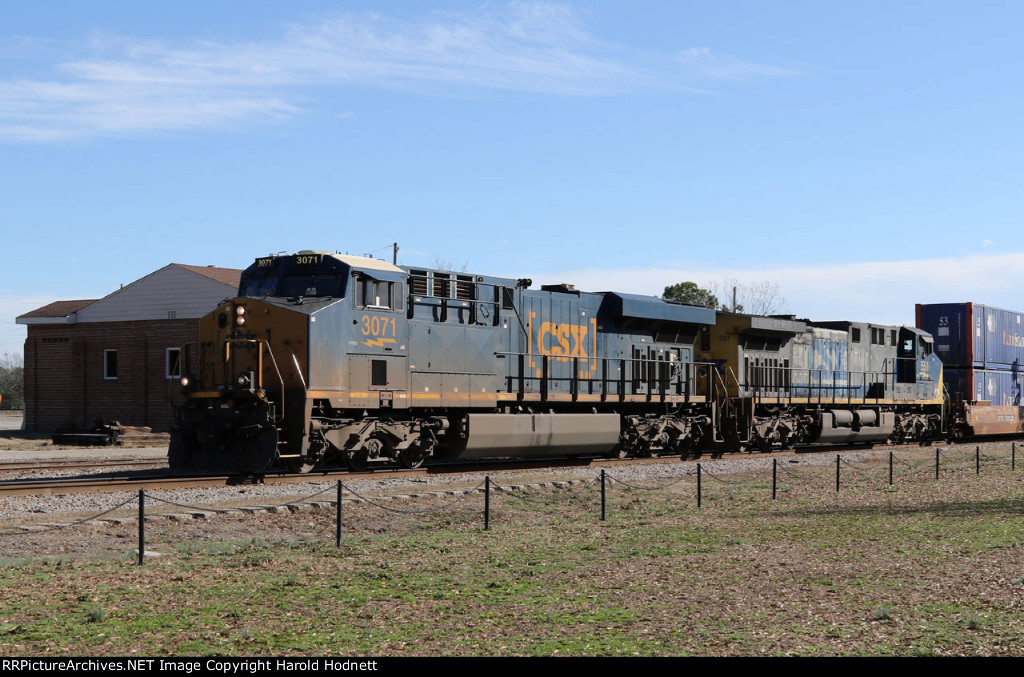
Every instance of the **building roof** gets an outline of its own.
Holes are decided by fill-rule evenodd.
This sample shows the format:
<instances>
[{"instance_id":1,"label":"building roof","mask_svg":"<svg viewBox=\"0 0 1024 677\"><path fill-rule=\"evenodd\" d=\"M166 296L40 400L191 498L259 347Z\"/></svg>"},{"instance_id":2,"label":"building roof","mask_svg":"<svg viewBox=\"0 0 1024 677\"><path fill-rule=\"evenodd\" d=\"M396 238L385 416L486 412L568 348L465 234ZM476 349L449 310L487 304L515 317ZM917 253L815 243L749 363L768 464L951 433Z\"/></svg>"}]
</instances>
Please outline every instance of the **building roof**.
<instances>
[{"instance_id":1,"label":"building roof","mask_svg":"<svg viewBox=\"0 0 1024 677\"><path fill-rule=\"evenodd\" d=\"M22 324L21 319L65 318L69 317L78 311L97 301L97 299L89 299L85 300L66 300L56 301L17 317L15 321Z\"/></svg>"},{"instance_id":2,"label":"building roof","mask_svg":"<svg viewBox=\"0 0 1024 677\"><path fill-rule=\"evenodd\" d=\"M173 263L172 265L209 278L214 280L237 288L240 282L240 278L243 271L238 269L222 268L210 265L208 266L198 266Z\"/></svg>"},{"instance_id":3,"label":"building roof","mask_svg":"<svg viewBox=\"0 0 1024 677\"><path fill-rule=\"evenodd\" d=\"M45 324L74 324L79 322L134 320L179 319L202 316L227 296L233 296L239 285L242 270L209 266L196 266L172 263L114 291L101 299L57 301L19 316L15 323L28 325Z\"/></svg>"}]
</instances>

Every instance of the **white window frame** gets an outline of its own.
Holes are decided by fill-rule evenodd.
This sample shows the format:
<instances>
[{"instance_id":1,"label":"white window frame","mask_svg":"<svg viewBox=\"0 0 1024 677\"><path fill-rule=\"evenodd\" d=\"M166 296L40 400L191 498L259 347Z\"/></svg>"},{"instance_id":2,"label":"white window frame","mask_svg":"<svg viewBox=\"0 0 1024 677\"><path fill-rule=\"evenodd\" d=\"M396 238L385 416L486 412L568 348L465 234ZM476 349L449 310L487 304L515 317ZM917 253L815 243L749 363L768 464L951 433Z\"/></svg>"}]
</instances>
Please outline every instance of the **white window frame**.
<instances>
[{"instance_id":1,"label":"white window frame","mask_svg":"<svg viewBox=\"0 0 1024 677\"><path fill-rule=\"evenodd\" d=\"M118 377L117 372L117 349L105 349L103 355L103 376L104 380L117 380ZM114 355L114 375L110 377L109 360L110 353Z\"/></svg>"},{"instance_id":2,"label":"white window frame","mask_svg":"<svg viewBox=\"0 0 1024 677\"><path fill-rule=\"evenodd\" d=\"M165 349L165 378L169 380L181 378L181 351L180 347L169 347ZM177 373L173 374L171 369L172 363L172 353L176 353Z\"/></svg>"}]
</instances>

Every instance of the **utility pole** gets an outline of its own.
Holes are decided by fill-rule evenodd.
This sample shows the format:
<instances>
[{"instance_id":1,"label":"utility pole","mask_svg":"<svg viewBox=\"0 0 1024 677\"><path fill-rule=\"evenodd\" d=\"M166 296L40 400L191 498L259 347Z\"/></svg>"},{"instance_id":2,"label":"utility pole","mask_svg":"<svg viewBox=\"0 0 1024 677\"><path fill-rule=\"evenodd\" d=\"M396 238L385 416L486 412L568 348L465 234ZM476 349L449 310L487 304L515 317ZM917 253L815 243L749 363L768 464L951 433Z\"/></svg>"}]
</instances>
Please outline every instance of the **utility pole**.
<instances>
[{"instance_id":1,"label":"utility pole","mask_svg":"<svg viewBox=\"0 0 1024 677\"><path fill-rule=\"evenodd\" d=\"M398 243L396 242L392 244L393 250L393 265L397 265L397 256L399 248Z\"/></svg>"}]
</instances>

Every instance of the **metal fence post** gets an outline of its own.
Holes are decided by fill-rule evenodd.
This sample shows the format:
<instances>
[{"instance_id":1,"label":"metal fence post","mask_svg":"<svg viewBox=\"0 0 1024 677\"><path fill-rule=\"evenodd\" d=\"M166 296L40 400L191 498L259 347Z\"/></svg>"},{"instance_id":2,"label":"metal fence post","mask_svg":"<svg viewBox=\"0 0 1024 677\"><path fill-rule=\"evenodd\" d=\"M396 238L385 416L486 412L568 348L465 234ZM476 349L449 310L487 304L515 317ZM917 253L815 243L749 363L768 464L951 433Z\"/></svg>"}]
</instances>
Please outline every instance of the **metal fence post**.
<instances>
[{"instance_id":1,"label":"metal fence post","mask_svg":"<svg viewBox=\"0 0 1024 677\"><path fill-rule=\"evenodd\" d=\"M336 517L336 547L340 547L342 539L342 520L343 514L342 501L343 487L342 480L338 480L337 484Z\"/></svg>"},{"instance_id":2,"label":"metal fence post","mask_svg":"<svg viewBox=\"0 0 1024 677\"><path fill-rule=\"evenodd\" d=\"M835 490L838 494L840 490L840 455L837 453L836 460Z\"/></svg>"},{"instance_id":3,"label":"metal fence post","mask_svg":"<svg viewBox=\"0 0 1024 677\"><path fill-rule=\"evenodd\" d=\"M889 486L893 486L893 461L894 455L892 451L890 451L889 456Z\"/></svg>"},{"instance_id":4,"label":"metal fence post","mask_svg":"<svg viewBox=\"0 0 1024 677\"><path fill-rule=\"evenodd\" d=\"M776 500L777 492L777 459L773 458L772 475L772 500Z\"/></svg>"},{"instance_id":5,"label":"metal fence post","mask_svg":"<svg viewBox=\"0 0 1024 677\"><path fill-rule=\"evenodd\" d=\"M941 449L936 449L935 466L935 479L937 480L939 479L940 465L940 456L939 456Z\"/></svg>"},{"instance_id":6,"label":"metal fence post","mask_svg":"<svg viewBox=\"0 0 1024 677\"><path fill-rule=\"evenodd\" d=\"M606 521L606 471L602 468L601 473L601 521Z\"/></svg>"},{"instance_id":7,"label":"metal fence post","mask_svg":"<svg viewBox=\"0 0 1024 677\"><path fill-rule=\"evenodd\" d=\"M484 515L485 519L484 530L489 530L490 496L490 480L489 476L485 476L485 506Z\"/></svg>"},{"instance_id":8,"label":"metal fence post","mask_svg":"<svg viewBox=\"0 0 1024 677\"><path fill-rule=\"evenodd\" d=\"M138 501L139 505L138 512L138 565L144 565L145 547L145 497L144 490L140 488Z\"/></svg>"},{"instance_id":9,"label":"metal fence post","mask_svg":"<svg viewBox=\"0 0 1024 677\"><path fill-rule=\"evenodd\" d=\"M980 472L980 446L976 446L976 475L981 473Z\"/></svg>"},{"instance_id":10,"label":"metal fence post","mask_svg":"<svg viewBox=\"0 0 1024 677\"><path fill-rule=\"evenodd\" d=\"M702 485L701 487L702 473L701 465L699 462L697 465L697 507L700 508L702 504L702 497L701 493Z\"/></svg>"}]
</instances>

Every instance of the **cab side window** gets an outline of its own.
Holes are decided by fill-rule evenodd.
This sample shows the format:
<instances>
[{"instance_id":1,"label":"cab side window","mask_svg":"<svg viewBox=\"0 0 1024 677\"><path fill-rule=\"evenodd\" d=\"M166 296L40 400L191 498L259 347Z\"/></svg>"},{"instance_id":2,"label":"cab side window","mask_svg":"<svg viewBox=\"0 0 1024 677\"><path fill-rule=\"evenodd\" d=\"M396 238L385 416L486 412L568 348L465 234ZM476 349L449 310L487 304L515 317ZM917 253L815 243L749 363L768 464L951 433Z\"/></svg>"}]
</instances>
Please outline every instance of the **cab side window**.
<instances>
[{"instance_id":1,"label":"cab side window","mask_svg":"<svg viewBox=\"0 0 1024 677\"><path fill-rule=\"evenodd\" d=\"M403 310L403 303L402 282L397 282L376 280L366 277L359 279L358 288L357 303L360 307L399 310Z\"/></svg>"}]
</instances>

